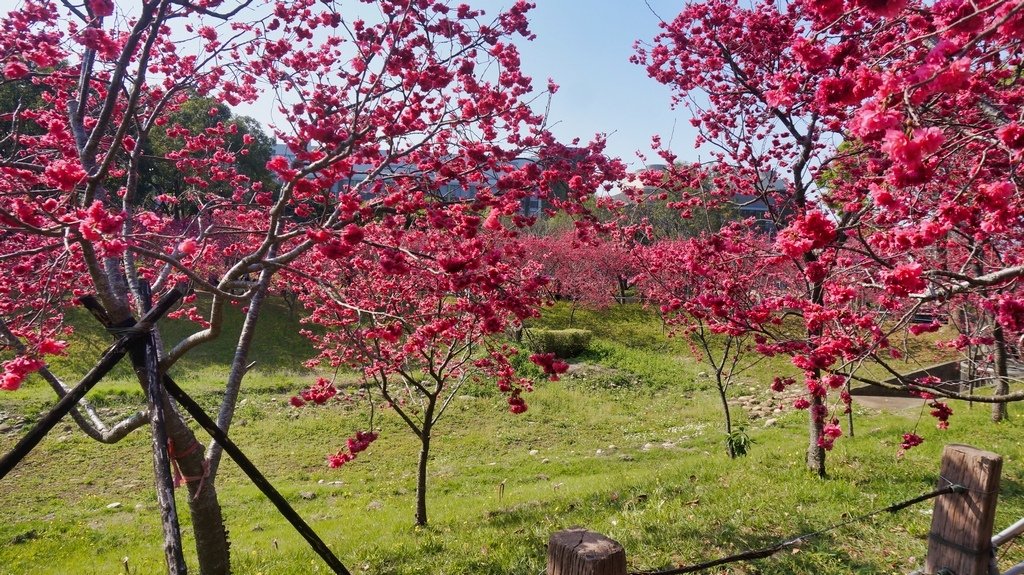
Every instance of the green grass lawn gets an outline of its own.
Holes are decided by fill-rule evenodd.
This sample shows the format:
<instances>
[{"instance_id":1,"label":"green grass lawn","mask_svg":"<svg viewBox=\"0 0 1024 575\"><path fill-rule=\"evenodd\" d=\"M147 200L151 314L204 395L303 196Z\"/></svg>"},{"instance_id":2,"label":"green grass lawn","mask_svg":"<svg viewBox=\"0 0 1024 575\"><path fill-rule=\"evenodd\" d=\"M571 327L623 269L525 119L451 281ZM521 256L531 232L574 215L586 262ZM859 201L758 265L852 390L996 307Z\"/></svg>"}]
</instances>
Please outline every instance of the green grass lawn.
<instances>
[{"instance_id":1,"label":"green grass lawn","mask_svg":"<svg viewBox=\"0 0 1024 575\"><path fill-rule=\"evenodd\" d=\"M355 461L336 471L325 467L325 455L340 448L348 435L367 426L365 403L340 401L318 408L292 409L286 399L314 377L300 367L309 345L293 335L295 320L278 308L258 336L257 369L247 377L232 436L355 574L538 574L543 570L546 541L552 531L582 525L615 538L625 546L631 571L701 562L819 529L934 489L943 444L968 443L1005 456L997 530L1024 516L1020 407L1012 407L1009 422L989 424L986 407L957 404L950 430L936 431L931 418L915 409L893 413L856 409L856 437L843 437L829 455L829 479L820 480L803 470L806 413L786 410L771 428L751 421L747 431L755 442L749 456L731 461L725 455L718 402L684 343L666 338L656 317L629 305L602 312L576 311L575 326L594 330L592 349L576 361L583 375L538 384L525 415L511 415L502 397L483 384L466 388L437 428L430 470L429 528L413 528L416 442L393 413L377 411L382 437ZM159 517L153 492L149 438L143 429L112 447L94 443L69 423L58 427L0 486L0 574L123 574L125 557L131 574L162 572ZM761 574L905 574L922 563L930 521L931 502L838 529L775 557L711 572ZM230 532L236 574L327 574L327 568L227 457L216 484ZM174 368L173 374L205 407L215 406L231 345L220 342L199 358ZM54 400L38 380L15 393L0 395L0 413L10 422L32 421ZM99 385L90 396L108 412L130 412L142 403L141 391L125 375ZM77 356L55 367L63 374L78 373L103 347L102 333L76 341ZM899 457L900 434L916 428L928 441ZM564 328L568 310L556 306L537 325ZM782 364L767 364L747 382L762 389ZM1024 560L1024 541L1008 548L1003 566ZM22 430L0 432L0 453L14 445ZM187 552L191 546L187 512L182 512Z\"/></svg>"}]
</instances>

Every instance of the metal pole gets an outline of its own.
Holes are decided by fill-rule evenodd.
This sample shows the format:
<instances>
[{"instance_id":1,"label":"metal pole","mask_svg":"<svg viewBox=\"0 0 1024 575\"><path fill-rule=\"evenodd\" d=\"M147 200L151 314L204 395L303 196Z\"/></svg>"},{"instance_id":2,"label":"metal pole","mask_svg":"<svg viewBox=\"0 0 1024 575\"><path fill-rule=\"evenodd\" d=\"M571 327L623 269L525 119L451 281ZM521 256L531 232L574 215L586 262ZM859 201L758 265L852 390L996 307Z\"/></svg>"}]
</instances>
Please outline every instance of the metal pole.
<instances>
[{"instance_id":1,"label":"metal pole","mask_svg":"<svg viewBox=\"0 0 1024 575\"><path fill-rule=\"evenodd\" d=\"M998 547L1011 540L1023 534L1024 534L1024 517L1018 521L992 537L992 547Z\"/></svg>"}]
</instances>

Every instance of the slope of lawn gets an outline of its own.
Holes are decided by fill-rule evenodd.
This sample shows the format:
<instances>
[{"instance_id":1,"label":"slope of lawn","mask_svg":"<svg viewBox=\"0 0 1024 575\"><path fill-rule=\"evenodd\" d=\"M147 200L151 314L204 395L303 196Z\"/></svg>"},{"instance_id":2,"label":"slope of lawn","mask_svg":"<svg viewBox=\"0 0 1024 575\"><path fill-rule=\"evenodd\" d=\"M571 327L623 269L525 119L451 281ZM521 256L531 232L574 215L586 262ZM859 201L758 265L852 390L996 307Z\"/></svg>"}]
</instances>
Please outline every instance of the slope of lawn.
<instances>
[{"instance_id":1,"label":"slope of lawn","mask_svg":"<svg viewBox=\"0 0 1024 575\"><path fill-rule=\"evenodd\" d=\"M942 445L965 442L1005 456L997 529L1024 516L1024 483L1021 408L1012 406L1009 422L989 424L987 407L956 404L950 430L937 431L930 417L917 408L888 414L856 408L856 437L843 437L829 455L830 478L821 481L802 469L807 414L786 409L769 428L754 420L746 428L754 443L747 458L726 458L717 399L683 341L666 338L657 317L631 305L597 312L576 310L573 326L594 330L596 340L561 382L538 382L525 414L511 416L502 397L483 382L466 386L438 428L430 467L429 528L413 528L416 441L392 412L375 411L382 437L354 461L335 471L325 466L325 455L341 448L348 434L368 426L367 400L353 388L353 398L317 408L293 409L287 399L314 377L300 363L311 352L283 307L273 307L258 341L257 368L247 377L232 436L355 574L535 574L542 572L549 533L572 526L585 526L615 538L625 546L631 571L694 563L788 539L935 489ZM146 574L162 572L159 519L152 487L149 439L143 429L112 447L92 442L68 422L58 427L0 486L0 574ZM767 560L730 566L718 573L792 574L907 573L922 563L930 520L931 502L840 528ZM227 457L216 485L230 530L236 574L327 574L328 569ZM0 395L0 452L6 452L52 400L49 390L36 380L17 392ZM212 410L231 351L229 336L198 358L172 370L188 391ZM139 408L143 396L123 372L118 379L101 383L91 395L107 414L125 413ZM55 366L70 379L103 349L103 335L97 332L76 340L76 357ZM736 392L767 395L764 383L785 364L768 363ZM900 457L900 434L917 429L928 441ZM556 305L536 325L566 327L569 310ZM1024 560L1024 544L1017 543L1002 558L1003 566ZM192 547L185 502L179 494L187 553Z\"/></svg>"}]
</instances>

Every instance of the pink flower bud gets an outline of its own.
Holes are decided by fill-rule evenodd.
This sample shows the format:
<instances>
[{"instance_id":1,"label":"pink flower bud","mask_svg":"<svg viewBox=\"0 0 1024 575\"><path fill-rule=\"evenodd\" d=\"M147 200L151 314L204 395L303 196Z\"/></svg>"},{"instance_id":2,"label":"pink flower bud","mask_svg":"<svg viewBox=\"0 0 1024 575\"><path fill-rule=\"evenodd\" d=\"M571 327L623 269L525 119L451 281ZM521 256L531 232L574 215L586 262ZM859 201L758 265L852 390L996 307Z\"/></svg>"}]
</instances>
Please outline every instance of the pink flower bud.
<instances>
[{"instance_id":1,"label":"pink flower bud","mask_svg":"<svg viewBox=\"0 0 1024 575\"><path fill-rule=\"evenodd\" d=\"M192 238L188 238L179 243L177 247L177 251L181 254L187 256L195 254L198 250L198 245L196 241Z\"/></svg>"}]
</instances>

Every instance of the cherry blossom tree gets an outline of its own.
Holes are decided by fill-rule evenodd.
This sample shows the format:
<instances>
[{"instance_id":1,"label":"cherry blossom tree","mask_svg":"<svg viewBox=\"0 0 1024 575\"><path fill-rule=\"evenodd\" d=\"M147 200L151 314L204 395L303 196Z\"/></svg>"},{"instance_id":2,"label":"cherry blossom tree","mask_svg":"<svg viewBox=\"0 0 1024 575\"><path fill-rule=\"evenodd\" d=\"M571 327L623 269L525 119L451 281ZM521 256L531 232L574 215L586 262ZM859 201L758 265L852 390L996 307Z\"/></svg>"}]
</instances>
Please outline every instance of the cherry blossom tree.
<instances>
[{"instance_id":1,"label":"cherry blossom tree","mask_svg":"<svg viewBox=\"0 0 1024 575\"><path fill-rule=\"evenodd\" d=\"M627 251L613 239L589 234L580 235L576 230L567 230L551 236L531 237L524 241L532 260L539 263L551 279L547 291L551 299L561 299L570 302L570 327L573 321L575 312L580 305L596 308L605 307L624 297L632 275L632 259Z\"/></svg>"},{"instance_id":2,"label":"cherry blossom tree","mask_svg":"<svg viewBox=\"0 0 1024 575\"><path fill-rule=\"evenodd\" d=\"M492 17L468 6L423 0L300 2L150 0L131 6L100 0L82 3L27 0L1 18L0 57L4 85L29 82L43 105L15 105L4 123L0 181L5 200L0 205L0 314L5 342L17 355L4 363L0 388L15 391L30 373L40 372L60 396L67 390L61 379L45 368L46 356L63 353L70 330L63 313L80 295L94 295L114 326L128 325L148 306L148 291L158 296L183 280L198 292L178 314L197 322L195 333L160 350L160 370L167 371L195 348L223 335L224 306L240 306L246 314L216 420L221 429L229 430L260 312L283 272L306 278L305 258L322 254L344 268L366 235L399 241L402 230L441 230L467 239L508 219L513 227L530 224L515 208L526 196L549 196L555 181L564 184L547 205L580 214L583 200L621 168L600 155L601 141L573 150L571 163L530 104L557 89L552 83L539 93L521 70L513 38L529 39L526 1ZM215 487L221 447L200 445L184 419L167 403L167 431L176 461L187 482L200 571L209 575L229 572L228 543ZM198 130L175 119L176 113L197 96L234 105L274 101L274 135L292 154L265 163L278 183L255 181L241 169L255 142L229 121L216 121ZM157 160L172 164L181 173L192 208L170 217L161 207L180 197L143 184L142 165ZM147 421L144 411L111 425L85 404L74 419L91 437L111 443ZM155 157L151 137L158 131L182 144ZM398 266L406 244L396 243L378 262ZM452 186L475 191L469 204L451 196ZM335 277L324 267L325 276L308 280L326 287ZM524 156L536 159L522 166L513 162Z\"/></svg>"},{"instance_id":3,"label":"cherry blossom tree","mask_svg":"<svg viewBox=\"0 0 1024 575\"><path fill-rule=\"evenodd\" d=\"M202 179L202 171L181 170L190 155L200 154L211 155L227 152L237 152L234 159L240 174L271 188L276 184L266 166L273 154L273 139L266 135L260 125L253 118L233 115L229 107L211 98L189 97L168 118L165 124L155 126L148 136L142 154L138 200L153 202L152 209L180 220L196 211L197 203L191 198L200 190L199 201L213 193L229 195L233 192L230 184L213 181L204 186L196 184ZM223 133L224 141L199 152L183 151L185 140L195 134L204 134L208 137Z\"/></svg>"},{"instance_id":4,"label":"cherry blossom tree","mask_svg":"<svg viewBox=\"0 0 1024 575\"><path fill-rule=\"evenodd\" d=\"M311 271L302 299L311 310L307 320L327 328L310 333L321 352L320 360L336 368L343 366L356 370L420 441L416 497L416 524L428 524L426 497L428 464L437 425L468 378L484 376L495 379L513 414L527 410L522 393L532 388L529 380L516 377L508 358L516 352L503 343L505 329L537 314L542 286L547 283L538 266L528 264L513 232L498 226L476 232L479 218L467 210L430 207L430 211L444 212L451 225L445 229L431 228L428 219L413 223L411 227L393 225L388 218L361 228L349 228L344 249L355 250L350 257L341 258L327 245L306 255L304 269ZM357 447L330 457L331 466L341 466L359 451Z\"/></svg>"},{"instance_id":5,"label":"cherry blossom tree","mask_svg":"<svg viewBox=\"0 0 1024 575\"><path fill-rule=\"evenodd\" d=\"M679 171L688 166L680 165L672 169L659 165L645 167L620 186L625 198L617 208L617 212L621 214L619 227L633 236L632 240L648 245L661 240L695 237L705 232L716 230L727 222L743 217L732 204L715 200L709 196L714 190L712 179L683 181L678 176Z\"/></svg>"},{"instance_id":6,"label":"cherry blossom tree","mask_svg":"<svg viewBox=\"0 0 1024 575\"><path fill-rule=\"evenodd\" d=\"M639 262L636 279L639 291L650 305L657 307L673 335L686 339L697 358L710 368L722 408L727 452L731 458L744 453L739 452L729 403L729 389L743 374L757 367L765 357L753 350L753 334L761 323L775 312L772 301L761 298L763 293L776 290L785 277L779 274L777 262L762 259L749 248L765 242L765 238L735 222L716 232L681 240L665 240L637 248L634 253ZM792 380L779 377L777 386Z\"/></svg>"},{"instance_id":7,"label":"cherry blossom tree","mask_svg":"<svg viewBox=\"0 0 1024 575\"><path fill-rule=\"evenodd\" d=\"M700 143L715 148L714 170L672 169L682 185L714 173L720 202L737 193L761 202L777 234L771 248L753 252L764 258L786 257L794 266L792 289L765 294L779 302L776 317L798 315L804 324L799 334L762 327L756 330L761 353L787 355L805 372L810 418L809 467L822 475L831 419L827 400L835 376L884 385L855 371L865 361L877 362L894 377L901 377L892 360L901 355L892 343L895 333L940 329L939 322L911 329L910 320L924 309L945 306L967 311L949 345L955 350L994 345L996 394L978 399L1000 405L1024 398L1024 392L1011 390L1005 367L1005 342L1021 332L1022 205L1018 171L1022 147L1020 66L1024 16L1020 2L945 0L933 3L875 0L762 2L744 5L718 0L687 4L649 45L638 45L637 62L645 65L652 78L675 89L676 102L691 108ZM941 426L951 409L935 397L967 398L966 394L934 388L931 380L909 381L903 378L899 386L930 397ZM815 184L829 170L842 175L823 186ZM776 173L786 185L773 185ZM670 167L675 158L663 151Z\"/></svg>"}]
</instances>

